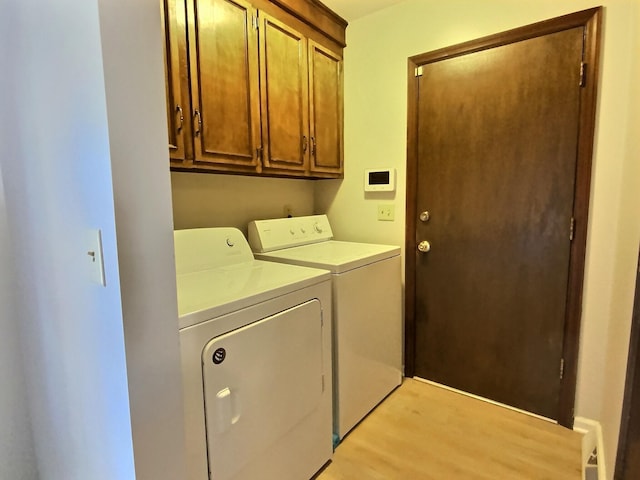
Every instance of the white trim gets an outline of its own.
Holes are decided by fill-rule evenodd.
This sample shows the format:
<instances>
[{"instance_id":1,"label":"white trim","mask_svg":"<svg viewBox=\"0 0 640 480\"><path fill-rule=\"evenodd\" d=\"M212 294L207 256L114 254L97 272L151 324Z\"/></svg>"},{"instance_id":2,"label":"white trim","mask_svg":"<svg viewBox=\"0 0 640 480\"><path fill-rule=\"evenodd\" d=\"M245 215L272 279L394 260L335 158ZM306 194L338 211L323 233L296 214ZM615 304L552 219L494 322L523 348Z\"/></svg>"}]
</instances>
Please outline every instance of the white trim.
<instances>
[{"instance_id":1,"label":"white trim","mask_svg":"<svg viewBox=\"0 0 640 480\"><path fill-rule=\"evenodd\" d=\"M585 471L588 459L593 451L597 448L597 462L598 480L606 480L606 467L602 431L600 423L594 420L582 417L576 417L574 421L574 431L584 434L582 441L582 452L583 480L585 477Z\"/></svg>"},{"instance_id":2,"label":"white trim","mask_svg":"<svg viewBox=\"0 0 640 480\"><path fill-rule=\"evenodd\" d=\"M498 402L460 390L435 382L418 377L413 377L412 379L425 383L472 398L497 406L504 408L542 420L552 423L557 424L557 421L534 413L523 410Z\"/></svg>"}]
</instances>

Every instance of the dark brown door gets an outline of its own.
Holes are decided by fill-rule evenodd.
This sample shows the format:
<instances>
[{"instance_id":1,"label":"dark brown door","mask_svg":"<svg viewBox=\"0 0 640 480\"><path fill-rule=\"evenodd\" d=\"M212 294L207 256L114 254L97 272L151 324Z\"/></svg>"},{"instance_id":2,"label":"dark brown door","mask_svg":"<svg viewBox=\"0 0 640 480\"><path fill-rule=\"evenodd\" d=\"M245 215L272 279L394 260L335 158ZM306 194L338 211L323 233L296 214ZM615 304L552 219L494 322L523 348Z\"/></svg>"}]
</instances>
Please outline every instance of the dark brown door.
<instances>
[{"instance_id":1,"label":"dark brown door","mask_svg":"<svg viewBox=\"0 0 640 480\"><path fill-rule=\"evenodd\" d=\"M223 167L255 169L259 168L260 128L260 118L258 72L257 23L256 10L245 0L193 0L190 23L194 28L190 30L191 89L193 108L194 162L197 166L210 164Z\"/></svg>"},{"instance_id":2,"label":"dark brown door","mask_svg":"<svg viewBox=\"0 0 640 480\"><path fill-rule=\"evenodd\" d=\"M562 31L423 65L418 87L418 155L416 213L428 212L429 218L416 223L415 242L429 241L430 252L416 252L416 375L437 382L551 418L557 418L569 269L580 103L580 68L583 51L583 27Z\"/></svg>"},{"instance_id":3,"label":"dark brown door","mask_svg":"<svg viewBox=\"0 0 640 480\"><path fill-rule=\"evenodd\" d=\"M303 173L308 170L310 143L308 121L308 87L307 42L305 37L294 29L261 11L260 51L262 118L262 130L265 141L263 158L265 169L282 169Z\"/></svg>"},{"instance_id":4,"label":"dark brown door","mask_svg":"<svg viewBox=\"0 0 640 480\"><path fill-rule=\"evenodd\" d=\"M342 174L343 165L342 106L342 59L332 52L309 39L310 134L311 138L311 172L319 173Z\"/></svg>"}]
</instances>

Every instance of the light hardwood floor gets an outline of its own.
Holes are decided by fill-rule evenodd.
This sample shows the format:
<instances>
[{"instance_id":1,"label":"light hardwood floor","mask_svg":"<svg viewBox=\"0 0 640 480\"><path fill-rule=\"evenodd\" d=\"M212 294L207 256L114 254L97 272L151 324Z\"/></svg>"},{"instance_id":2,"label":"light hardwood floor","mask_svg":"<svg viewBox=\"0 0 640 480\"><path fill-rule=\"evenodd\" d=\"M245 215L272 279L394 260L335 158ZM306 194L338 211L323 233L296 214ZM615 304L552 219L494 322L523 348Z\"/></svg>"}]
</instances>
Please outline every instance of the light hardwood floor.
<instances>
[{"instance_id":1,"label":"light hardwood floor","mask_svg":"<svg viewBox=\"0 0 640 480\"><path fill-rule=\"evenodd\" d=\"M346 436L336 450L332 461L316 478L322 480L453 480L460 479L505 480L581 480L581 435L557 425L412 379L405 379L403 384Z\"/></svg>"}]
</instances>

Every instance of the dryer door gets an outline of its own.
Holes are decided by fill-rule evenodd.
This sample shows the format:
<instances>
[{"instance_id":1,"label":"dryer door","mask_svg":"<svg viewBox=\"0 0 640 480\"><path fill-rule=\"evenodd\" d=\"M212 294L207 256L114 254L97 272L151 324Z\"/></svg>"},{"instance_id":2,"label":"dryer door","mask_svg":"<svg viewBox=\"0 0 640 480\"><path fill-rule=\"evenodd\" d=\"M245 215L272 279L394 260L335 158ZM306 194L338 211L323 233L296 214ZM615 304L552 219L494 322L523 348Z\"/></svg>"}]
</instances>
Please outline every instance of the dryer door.
<instances>
[{"instance_id":1,"label":"dryer door","mask_svg":"<svg viewBox=\"0 0 640 480\"><path fill-rule=\"evenodd\" d=\"M322 322L320 301L312 300L213 339L204 347L202 359L210 477L219 480L252 478L271 479L290 478L301 445L318 435L317 426L310 428L305 419L319 409L324 389L322 347Z\"/></svg>"}]
</instances>

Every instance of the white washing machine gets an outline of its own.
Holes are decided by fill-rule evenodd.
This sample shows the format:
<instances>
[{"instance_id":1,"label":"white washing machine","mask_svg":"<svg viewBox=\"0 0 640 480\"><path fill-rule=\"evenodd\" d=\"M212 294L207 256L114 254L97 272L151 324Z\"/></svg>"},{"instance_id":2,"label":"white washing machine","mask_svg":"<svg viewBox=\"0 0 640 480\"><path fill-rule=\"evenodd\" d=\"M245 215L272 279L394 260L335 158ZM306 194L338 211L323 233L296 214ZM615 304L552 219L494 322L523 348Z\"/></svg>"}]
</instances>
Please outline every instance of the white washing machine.
<instances>
[{"instance_id":1,"label":"white washing machine","mask_svg":"<svg viewBox=\"0 0 640 480\"><path fill-rule=\"evenodd\" d=\"M179 318L185 409L188 480L284 480L308 480L332 457L331 304L331 281L329 271L255 260L246 240L239 230L231 228L208 228L175 231L175 245Z\"/></svg>"},{"instance_id":2,"label":"white washing machine","mask_svg":"<svg viewBox=\"0 0 640 480\"><path fill-rule=\"evenodd\" d=\"M253 221L249 225L249 242L257 258L281 263L327 269L332 272L333 313L334 409L334 431L340 440L387 395L402 382L402 317L400 248L395 246L335 241L326 215Z\"/></svg>"}]
</instances>

